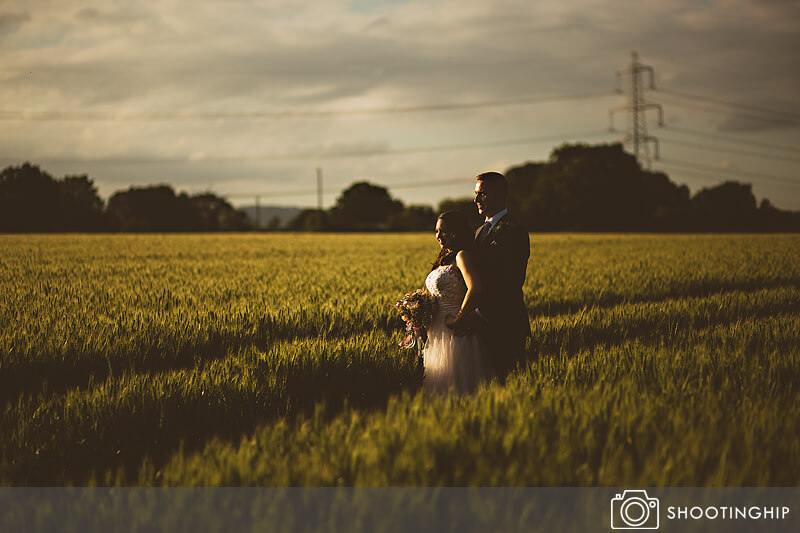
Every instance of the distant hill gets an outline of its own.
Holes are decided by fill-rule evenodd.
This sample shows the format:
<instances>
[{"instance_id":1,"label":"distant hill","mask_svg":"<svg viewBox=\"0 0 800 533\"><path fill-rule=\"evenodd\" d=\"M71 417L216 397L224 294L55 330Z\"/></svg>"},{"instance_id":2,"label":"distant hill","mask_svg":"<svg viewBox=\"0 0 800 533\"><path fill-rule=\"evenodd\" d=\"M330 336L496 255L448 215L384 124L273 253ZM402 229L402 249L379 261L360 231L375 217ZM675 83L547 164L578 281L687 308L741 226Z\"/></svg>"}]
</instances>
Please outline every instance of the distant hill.
<instances>
[{"instance_id":1,"label":"distant hill","mask_svg":"<svg viewBox=\"0 0 800 533\"><path fill-rule=\"evenodd\" d=\"M286 225L288 221L295 217L302 209L298 207L264 206L260 206L258 215L259 225L262 227L266 227L272 218L277 216L282 227ZM249 220L255 225L256 221L256 207L254 206L245 206L237 208L246 214Z\"/></svg>"}]
</instances>

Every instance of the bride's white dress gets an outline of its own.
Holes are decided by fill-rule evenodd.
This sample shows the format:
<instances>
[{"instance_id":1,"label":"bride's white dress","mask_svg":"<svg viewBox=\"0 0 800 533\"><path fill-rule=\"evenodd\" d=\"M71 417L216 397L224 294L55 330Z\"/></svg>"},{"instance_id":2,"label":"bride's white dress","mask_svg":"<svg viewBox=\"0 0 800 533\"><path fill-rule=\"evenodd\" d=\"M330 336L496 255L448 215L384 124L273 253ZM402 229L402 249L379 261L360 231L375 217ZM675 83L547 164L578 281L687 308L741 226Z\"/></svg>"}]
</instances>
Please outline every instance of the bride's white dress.
<instances>
[{"instance_id":1,"label":"bride's white dress","mask_svg":"<svg viewBox=\"0 0 800 533\"><path fill-rule=\"evenodd\" d=\"M467 288L461 273L456 264L436 268L427 276L425 284L428 291L438 298L438 311L428 329L428 339L423 352L424 370L424 389L437 392L445 392L451 389L458 393L465 394L473 392L484 377L481 343L475 333L459 337L455 335L452 330L445 325L445 320L448 315L456 315L461 307Z\"/></svg>"}]
</instances>

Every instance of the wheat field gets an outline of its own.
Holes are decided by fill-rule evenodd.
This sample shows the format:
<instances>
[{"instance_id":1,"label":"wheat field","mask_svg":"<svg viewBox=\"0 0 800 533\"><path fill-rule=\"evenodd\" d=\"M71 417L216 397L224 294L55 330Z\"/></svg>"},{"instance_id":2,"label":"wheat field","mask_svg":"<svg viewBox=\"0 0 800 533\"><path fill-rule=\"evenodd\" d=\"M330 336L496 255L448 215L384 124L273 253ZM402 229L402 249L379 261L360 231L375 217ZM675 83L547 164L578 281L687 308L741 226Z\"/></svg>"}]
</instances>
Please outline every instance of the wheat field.
<instances>
[{"instance_id":1,"label":"wheat field","mask_svg":"<svg viewBox=\"0 0 800 533\"><path fill-rule=\"evenodd\" d=\"M277 234L57 235L0 235L0 403L0 485L18 485L567 486L797 486L800 482L800 235L531 235L531 257L524 292L533 333L527 359L505 383L491 382L469 397L425 395L421 390L423 374L416 351L399 349L403 326L392 305L406 291L421 287L438 247L431 234Z\"/></svg>"}]
</instances>

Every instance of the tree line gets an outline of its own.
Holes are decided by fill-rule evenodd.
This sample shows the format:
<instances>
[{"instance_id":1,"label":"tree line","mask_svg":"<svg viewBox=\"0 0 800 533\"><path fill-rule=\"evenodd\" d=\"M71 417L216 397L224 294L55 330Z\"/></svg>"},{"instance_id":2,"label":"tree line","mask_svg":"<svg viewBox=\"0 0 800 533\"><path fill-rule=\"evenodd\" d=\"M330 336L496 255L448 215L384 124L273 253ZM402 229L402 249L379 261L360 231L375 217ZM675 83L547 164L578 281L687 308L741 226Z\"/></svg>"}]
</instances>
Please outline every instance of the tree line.
<instances>
[{"instance_id":1,"label":"tree line","mask_svg":"<svg viewBox=\"0 0 800 533\"><path fill-rule=\"evenodd\" d=\"M670 232L800 232L800 212L778 210L765 198L758 205L750 184L729 181L699 190L692 197L687 186L678 186L664 173L643 170L634 156L624 151L621 144L591 146L578 144L563 146L554 150L546 163L530 163L509 169L506 174L513 193L509 205L532 231L637 231Z\"/></svg>"},{"instance_id":2,"label":"tree line","mask_svg":"<svg viewBox=\"0 0 800 533\"><path fill-rule=\"evenodd\" d=\"M758 204L750 184L728 181L690 195L689 187L676 185L665 173L643 170L635 157L624 150L620 143L600 145L566 144L554 150L547 161L528 163L505 170L510 189L508 207L530 231L677 232L800 232L800 213L777 209L765 198ZM483 222L471 197L443 200L436 211L427 206L405 206L393 199L385 188L361 182L353 185L343 193L334 207L327 211L305 210L288 224L288 229L312 231L375 230L430 230L434 226L437 213L455 209L467 214L476 228Z\"/></svg>"},{"instance_id":3,"label":"tree line","mask_svg":"<svg viewBox=\"0 0 800 533\"><path fill-rule=\"evenodd\" d=\"M531 162L505 170L510 186L508 205L520 222L533 231L610 231L688 232L800 232L800 212L778 210L766 198L758 204L750 184L728 181L690 195L689 188L673 183L665 173L643 170L636 159L619 144L598 145L566 144L554 150L546 162ZM0 232L51 231L238 231L254 229L246 214L212 193L178 194L168 185L130 188L113 194L106 205L99 196L93 182L86 176L67 176L57 181L36 166L26 163L19 167L9 167L0 172ZM406 205L391 196L387 188L362 181L353 184L341 193L333 207L326 210L304 209L284 226L273 220L268 226L268 230L313 231L427 231L433 228L438 213L456 209L467 214L476 227L482 222L471 197L443 200L435 209L427 205Z\"/></svg>"},{"instance_id":4,"label":"tree line","mask_svg":"<svg viewBox=\"0 0 800 533\"><path fill-rule=\"evenodd\" d=\"M99 196L93 181L87 175L67 176L57 180L34 164L25 163L18 167L9 167L0 172L0 231L5 232L159 232L249 230L251 225L245 214L237 210L223 198L210 193L190 195L183 193L178 194L168 185L134 187L114 193L106 204Z\"/></svg>"}]
</instances>

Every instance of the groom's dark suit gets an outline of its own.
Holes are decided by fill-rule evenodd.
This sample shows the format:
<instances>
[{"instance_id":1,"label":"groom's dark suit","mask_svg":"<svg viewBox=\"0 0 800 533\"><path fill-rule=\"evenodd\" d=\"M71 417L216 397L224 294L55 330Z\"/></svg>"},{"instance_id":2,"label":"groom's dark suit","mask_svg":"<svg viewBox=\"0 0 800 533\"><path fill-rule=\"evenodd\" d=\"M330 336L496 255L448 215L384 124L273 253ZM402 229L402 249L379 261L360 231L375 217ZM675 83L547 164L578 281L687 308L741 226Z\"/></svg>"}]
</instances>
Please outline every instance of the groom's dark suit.
<instances>
[{"instance_id":1,"label":"groom's dark suit","mask_svg":"<svg viewBox=\"0 0 800 533\"><path fill-rule=\"evenodd\" d=\"M505 214L486 236L481 235L482 226L475 233L475 248L484 289L478 305L478 312L486 323L481 331L488 346L490 362L498 376L503 377L522 359L525 347L525 339L531 335L527 311L524 301L522 287L526 276L527 264L530 253L530 241L528 232L514 220L510 214Z\"/></svg>"}]
</instances>

